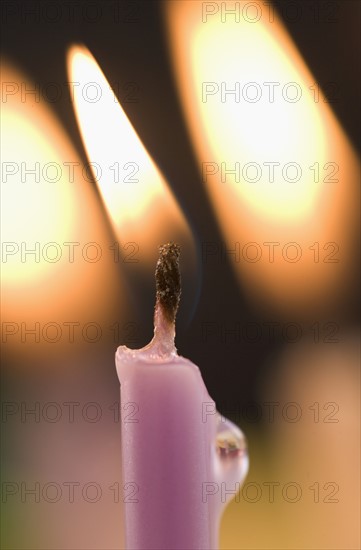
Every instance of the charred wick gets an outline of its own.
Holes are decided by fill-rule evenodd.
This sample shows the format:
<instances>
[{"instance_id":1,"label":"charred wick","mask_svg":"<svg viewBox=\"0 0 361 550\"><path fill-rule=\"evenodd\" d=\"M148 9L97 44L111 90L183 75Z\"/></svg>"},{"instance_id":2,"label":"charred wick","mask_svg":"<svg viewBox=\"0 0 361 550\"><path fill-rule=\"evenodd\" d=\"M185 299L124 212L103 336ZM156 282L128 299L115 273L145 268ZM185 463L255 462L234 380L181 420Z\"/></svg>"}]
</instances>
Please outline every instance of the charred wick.
<instances>
[{"instance_id":1,"label":"charred wick","mask_svg":"<svg viewBox=\"0 0 361 550\"><path fill-rule=\"evenodd\" d=\"M174 323L180 300L181 290L181 280L179 264L180 250L179 245L172 243L169 243L159 246L159 258L157 262L155 274L156 282L156 300L162 309L165 317L170 323Z\"/></svg>"}]
</instances>

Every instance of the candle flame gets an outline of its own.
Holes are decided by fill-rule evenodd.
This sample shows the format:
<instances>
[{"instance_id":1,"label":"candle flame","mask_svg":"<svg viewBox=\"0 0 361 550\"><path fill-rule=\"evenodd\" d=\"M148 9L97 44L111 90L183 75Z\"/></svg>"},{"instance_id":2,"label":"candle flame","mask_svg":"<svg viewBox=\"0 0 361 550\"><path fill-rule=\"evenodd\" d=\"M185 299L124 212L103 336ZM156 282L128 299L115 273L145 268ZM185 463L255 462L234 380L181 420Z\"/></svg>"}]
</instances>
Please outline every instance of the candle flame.
<instances>
[{"instance_id":1,"label":"candle flame","mask_svg":"<svg viewBox=\"0 0 361 550\"><path fill-rule=\"evenodd\" d=\"M153 266L156 258L159 243L168 240L184 242L184 238L188 239L188 245L193 246L189 228L162 174L150 156L118 101L101 69L89 50L82 46L72 46L68 54L68 67L71 80L79 83L74 92L75 111L88 157L92 164L94 176L117 238L123 243L129 241L134 242L139 246L141 258L146 260L149 267ZM98 94L97 100L90 100L84 92L91 84L94 94Z\"/></svg>"},{"instance_id":2,"label":"candle flame","mask_svg":"<svg viewBox=\"0 0 361 550\"><path fill-rule=\"evenodd\" d=\"M288 314L291 310L306 315L311 305L313 309L324 308L337 297L340 288L352 272L352 243L356 217L355 202L355 175L359 168L355 154L317 83L287 32L275 14L263 2L244 3L187 1L166 3L165 10L168 33L180 96L198 160L203 182L208 191L228 248L234 254L229 256L242 284L247 287L248 295L258 306Z\"/></svg>"},{"instance_id":3,"label":"candle flame","mask_svg":"<svg viewBox=\"0 0 361 550\"><path fill-rule=\"evenodd\" d=\"M53 324L53 331L60 326L64 333L65 327L58 324L63 321L78 324L89 317L101 321L110 303L106 292L98 293L106 274L109 291L119 285L110 256L105 254L106 234L95 195L82 175L81 162L72 145L54 114L45 103L35 85L26 77L5 61L1 66L2 88L1 145L2 167L2 311L5 328L8 332L3 341L8 344L36 344L44 339L39 336L45 323ZM98 252L102 260L94 262L94 251ZM32 336L24 336L21 331L32 330ZM89 249L89 262L86 253ZM28 93L22 96L25 89Z\"/></svg>"}]
</instances>

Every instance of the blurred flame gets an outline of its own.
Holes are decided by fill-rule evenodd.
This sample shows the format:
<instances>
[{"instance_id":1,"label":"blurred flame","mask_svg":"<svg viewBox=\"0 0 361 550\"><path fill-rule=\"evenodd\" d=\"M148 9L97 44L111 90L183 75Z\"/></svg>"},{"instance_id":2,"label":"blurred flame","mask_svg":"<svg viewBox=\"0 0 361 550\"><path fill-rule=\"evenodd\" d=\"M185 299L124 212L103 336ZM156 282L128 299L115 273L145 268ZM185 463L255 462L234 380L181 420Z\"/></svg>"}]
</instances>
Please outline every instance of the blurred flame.
<instances>
[{"instance_id":1,"label":"blurred flame","mask_svg":"<svg viewBox=\"0 0 361 550\"><path fill-rule=\"evenodd\" d=\"M169 240L192 240L188 226L163 176L151 158L112 91L108 82L96 61L88 49L82 46L73 46L68 52L68 68L71 81L79 82L74 91L75 111L89 160L97 165L93 170L94 176L117 237L123 243L127 241L134 242L139 246L141 258L153 267L158 253L158 245ZM94 87L93 94L99 93L96 101L89 101L85 93L90 83Z\"/></svg>"},{"instance_id":2,"label":"blurred flame","mask_svg":"<svg viewBox=\"0 0 361 550\"><path fill-rule=\"evenodd\" d=\"M196 152L203 171L203 178L229 249L252 242L260 246L261 258L255 263L242 256L234 265L242 283L246 285L254 302L287 312L307 313L308 306L325 307L335 299L335 292L349 275L352 258L352 235L355 228L355 174L358 169L357 159L340 126L321 92L316 102L317 84L287 32L276 16L272 21L265 3L252 2L253 12L242 12L244 3L166 2L165 10L168 32L180 95ZM292 241L300 245L302 256L298 262L286 261L282 255L282 247ZM332 241L338 248L338 263L325 263L324 259L334 248L322 248ZM280 177L283 166L296 162L302 170L298 182L286 181L299 176L293 167L287 169L286 178ZM269 261L269 249L264 242L277 242L274 262ZM235 170L235 162L239 163L239 181L225 170ZM270 176L270 166L264 163L276 162L273 182ZM242 170L247 163L256 163L259 168L251 166L245 177ZM319 246L320 259L316 262L313 247ZM236 89L239 85L238 97L225 92ZM238 11L239 21L226 10ZM318 163L319 181L315 181L316 162ZM214 163L206 168L211 173L205 175L205 162ZM324 182L327 176L337 181ZM272 100L270 83L274 83ZM258 15L259 22L250 21Z\"/></svg>"},{"instance_id":3,"label":"blurred flame","mask_svg":"<svg viewBox=\"0 0 361 550\"><path fill-rule=\"evenodd\" d=\"M46 242L61 242L69 240L75 225L74 204L71 199L72 195L71 186L66 184L64 172L58 182L50 183L43 180L36 182L35 176L30 173L38 162L40 178L43 167L50 162L63 166L63 158L67 159L69 150L65 135L59 131L58 123L50 112L41 105L36 110L36 119L30 106L16 100L14 96L8 96L2 108L1 127L5 138L2 143L3 173L2 191L4 204L2 215L2 239L4 243L11 242L18 246L25 241L30 250L32 243L43 241L46 235ZM46 278L52 267L51 262L28 262L22 267L17 254L12 254L9 246L3 269L3 281L22 282ZM25 81L6 67L2 72L4 82L20 82ZM37 107L35 101L33 107Z\"/></svg>"},{"instance_id":4,"label":"blurred flame","mask_svg":"<svg viewBox=\"0 0 361 550\"><path fill-rule=\"evenodd\" d=\"M40 323L40 342L43 323L79 322L85 319L96 319L99 323L109 310L109 305L114 302L114 293L119 284L115 269L111 264L111 255L104 252L107 246L106 234L95 194L82 175L81 162L59 122L41 98L39 93L22 96L21 89L34 90L35 86L23 75L4 62L1 71L2 91L10 91L2 97L1 135L2 179L1 193L2 197L2 311L4 324L9 322L14 334L2 341L9 343L37 343L35 334L22 338L20 323L28 330ZM93 262L84 260L83 250L92 241L102 253L101 261ZM107 277L107 291L104 291L104 281ZM68 167L72 165L73 175ZM36 168L37 174L31 173Z\"/></svg>"}]
</instances>

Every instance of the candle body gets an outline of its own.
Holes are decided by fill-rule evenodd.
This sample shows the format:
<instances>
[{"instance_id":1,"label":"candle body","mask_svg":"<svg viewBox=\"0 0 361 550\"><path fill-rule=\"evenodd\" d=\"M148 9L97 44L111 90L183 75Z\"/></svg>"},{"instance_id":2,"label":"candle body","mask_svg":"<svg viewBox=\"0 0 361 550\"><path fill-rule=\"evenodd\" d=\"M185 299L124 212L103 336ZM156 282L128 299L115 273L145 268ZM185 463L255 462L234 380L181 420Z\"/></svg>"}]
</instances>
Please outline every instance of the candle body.
<instances>
[{"instance_id":1,"label":"candle body","mask_svg":"<svg viewBox=\"0 0 361 550\"><path fill-rule=\"evenodd\" d=\"M204 384L198 367L186 359L175 354L161 359L150 354L119 347L116 356L117 371L121 384L121 428L126 544L127 550L210 550L217 547L216 535L217 531L214 507L204 496L205 484L213 483L214 444L216 433L216 416L205 419L203 415L204 404L212 403Z\"/></svg>"}]
</instances>

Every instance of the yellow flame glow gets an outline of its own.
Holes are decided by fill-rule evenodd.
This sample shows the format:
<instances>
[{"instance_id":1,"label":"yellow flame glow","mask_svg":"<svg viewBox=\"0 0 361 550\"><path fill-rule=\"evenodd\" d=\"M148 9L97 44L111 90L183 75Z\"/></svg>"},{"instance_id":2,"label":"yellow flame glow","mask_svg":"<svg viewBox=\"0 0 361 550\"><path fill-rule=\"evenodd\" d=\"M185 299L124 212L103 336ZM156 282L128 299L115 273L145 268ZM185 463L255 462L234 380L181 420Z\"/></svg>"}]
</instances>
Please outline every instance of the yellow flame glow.
<instances>
[{"instance_id":1,"label":"yellow flame glow","mask_svg":"<svg viewBox=\"0 0 361 550\"><path fill-rule=\"evenodd\" d=\"M111 89L107 80L93 56L85 47L75 46L70 49L68 56L68 64L70 80L79 83L74 92L75 109L83 140L89 159L92 164L94 176L118 239L123 243L129 241L137 243L142 258L152 265L157 254L158 245L167 240L174 240L186 234L191 238L187 224L164 178L148 153ZM92 83L92 96L89 100L90 94L89 83Z\"/></svg>"},{"instance_id":2,"label":"yellow flame glow","mask_svg":"<svg viewBox=\"0 0 361 550\"><path fill-rule=\"evenodd\" d=\"M36 279L47 275L47 271L51 266L51 262L39 261L28 262L23 270L14 249L19 249L22 242L30 249L32 244L43 241L45 235L48 242L68 241L74 227L74 204L71 200L71 187L67 185L62 174L57 182L44 181L42 173L47 174L46 165L53 164L54 167L63 167L64 135L56 135L57 148L52 138L51 129L55 123L54 118L45 109L37 108L37 121L30 108L25 115L25 105L20 102L17 105L12 97L8 97L6 103L3 107L1 120L2 134L5 138L2 142L2 196L3 200L2 227L3 250L5 257L3 276L5 281L9 280L16 281ZM55 170L49 170L49 178L55 178ZM8 72L7 81L15 82ZM22 82L20 77L16 82ZM13 242L13 249L9 246ZM3 70L2 75L6 78Z\"/></svg>"},{"instance_id":3,"label":"yellow flame glow","mask_svg":"<svg viewBox=\"0 0 361 550\"><path fill-rule=\"evenodd\" d=\"M53 113L45 104L33 83L7 63L3 63L1 73L3 95L2 99L1 134L2 182L1 186L2 286L2 311L4 321L12 321L16 337L20 341L20 323L30 323L29 328L37 323L68 321L78 323L85 318L101 319L113 298L106 296L109 289L116 290L115 268L107 248L106 233L95 194L83 176L82 164L63 129ZM96 250L101 256L100 261L92 262ZM36 91L32 94L22 95L23 89ZM107 279L107 291L103 291L105 275ZM35 342L36 337L27 337L27 342Z\"/></svg>"},{"instance_id":4,"label":"yellow flame glow","mask_svg":"<svg viewBox=\"0 0 361 550\"><path fill-rule=\"evenodd\" d=\"M352 195L355 191L356 157L317 83L285 29L267 3L253 2L247 7L243 2L201 2L188 1L164 3L168 34L180 96L198 159L203 181L209 193L228 247L234 250L240 245L241 254L234 266L242 281L257 301L267 303L287 313L295 307L298 312L333 299L335 292L349 271L352 252L350 236L354 230L355 212ZM291 260L301 251L301 259L296 262L285 260L283 248L293 241L300 247L292 249ZM261 258L254 262L242 257L243 247L250 242L256 243L250 255ZM338 263L324 263L332 250L337 250ZM275 257L271 262L268 242L277 243Z\"/></svg>"}]
</instances>

